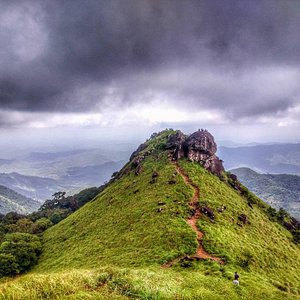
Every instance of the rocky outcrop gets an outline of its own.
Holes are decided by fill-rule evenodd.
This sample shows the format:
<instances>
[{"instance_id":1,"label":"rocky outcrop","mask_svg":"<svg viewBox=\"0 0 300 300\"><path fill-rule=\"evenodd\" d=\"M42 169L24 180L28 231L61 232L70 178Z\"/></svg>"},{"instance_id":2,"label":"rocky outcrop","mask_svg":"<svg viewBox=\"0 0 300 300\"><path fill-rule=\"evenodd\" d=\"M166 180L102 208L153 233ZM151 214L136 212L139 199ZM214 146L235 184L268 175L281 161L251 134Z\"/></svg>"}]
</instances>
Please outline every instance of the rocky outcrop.
<instances>
[{"instance_id":1,"label":"rocky outcrop","mask_svg":"<svg viewBox=\"0 0 300 300\"><path fill-rule=\"evenodd\" d=\"M206 169L217 176L221 177L224 170L222 162L216 155L217 146L212 135L207 130L201 129L188 136L184 134L180 131L176 131L175 133L168 136L168 140L163 149L170 151L168 157L174 161L178 160L185 157L191 161L200 163ZM152 153L149 149L147 152L148 142L140 145L137 150L133 152L130 158L131 165L122 172L130 169L130 168L135 170L135 174L138 175L142 172L142 162L144 161L145 157ZM150 141L160 135L155 133L151 136ZM152 183L156 180L152 178ZM173 180L168 183L173 184Z\"/></svg>"},{"instance_id":2,"label":"rocky outcrop","mask_svg":"<svg viewBox=\"0 0 300 300\"><path fill-rule=\"evenodd\" d=\"M183 148L187 137L180 131L177 131L176 133L170 136L166 146L166 149L170 150L172 153L173 159L176 160L177 160L185 156L184 150Z\"/></svg>"},{"instance_id":3,"label":"rocky outcrop","mask_svg":"<svg viewBox=\"0 0 300 300\"><path fill-rule=\"evenodd\" d=\"M212 135L206 130L201 129L187 137L180 131L178 131L174 134L170 136L166 148L171 151L171 156L173 160L177 160L183 157L187 157L191 161L199 162L206 169L218 176L221 176L224 170L222 162L216 155L217 150L217 146Z\"/></svg>"},{"instance_id":4,"label":"rocky outcrop","mask_svg":"<svg viewBox=\"0 0 300 300\"><path fill-rule=\"evenodd\" d=\"M137 149L137 150L134 151L130 157L130 161L131 161L139 155L139 153L145 149L146 149L147 145L148 144L144 143L140 145Z\"/></svg>"},{"instance_id":5,"label":"rocky outcrop","mask_svg":"<svg viewBox=\"0 0 300 300\"><path fill-rule=\"evenodd\" d=\"M217 146L212 135L206 130L201 129L194 133L189 136L186 140L184 144L184 148L188 158L192 161L206 161L207 159L215 154L217 150Z\"/></svg>"}]
</instances>

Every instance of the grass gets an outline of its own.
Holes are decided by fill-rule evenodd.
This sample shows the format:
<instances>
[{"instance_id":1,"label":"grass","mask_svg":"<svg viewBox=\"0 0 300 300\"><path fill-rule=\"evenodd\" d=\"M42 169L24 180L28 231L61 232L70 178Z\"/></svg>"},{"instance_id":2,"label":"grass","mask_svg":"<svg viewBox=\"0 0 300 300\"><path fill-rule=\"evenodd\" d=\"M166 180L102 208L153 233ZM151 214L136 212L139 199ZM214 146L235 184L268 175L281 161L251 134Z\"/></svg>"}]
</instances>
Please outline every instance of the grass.
<instances>
[{"instance_id":1,"label":"grass","mask_svg":"<svg viewBox=\"0 0 300 300\"><path fill-rule=\"evenodd\" d=\"M166 161L162 159L157 162L150 158L144 163L144 172L140 175L129 174L109 187L94 201L89 203L66 219L45 232L43 253L37 267L37 271L60 270L65 267L88 268L100 267L104 265L133 266L159 264L186 253L193 253L197 246L194 232L190 228L185 221L188 211L187 203L193 190L187 189L180 177L176 186L168 184L168 180L172 178L174 171L173 165L166 165ZM153 171L159 172L157 183L149 184ZM158 206L159 202L166 203ZM162 211L158 212L161 207Z\"/></svg>"},{"instance_id":2,"label":"grass","mask_svg":"<svg viewBox=\"0 0 300 300\"><path fill-rule=\"evenodd\" d=\"M107 286L107 282L110 277L110 273L106 271L100 272L81 270L75 270L67 272L42 274L26 275L11 281L2 284L2 288L0 294L0 299L14 300L17 299L46 299L52 300L71 299L127 299L129 298L115 291Z\"/></svg>"},{"instance_id":3,"label":"grass","mask_svg":"<svg viewBox=\"0 0 300 300\"><path fill-rule=\"evenodd\" d=\"M157 267L137 268L123 268L109 267L91 270L76 270L44 274L29 274L2 284L0 294L0 299L14 300L19 299L29 300L34 299L107 299L167 299L190 300L195 299L236 300L241 299L245 300L256 299L298 299L299 297L281 291L262 277L255 279L249 273L244 273L240 286L234 286L228 277L233 271L228 267L223 267L214 263L207 262L202 264L194 265L191 269L185 270L176 268L172 269L165 269Z\"/></svg>"},{"instance_id":4,"label":"grass","mask_svg":"<svg viewBox=\"0 0 300 300\"><path fill-rule=\"evenodd\" d=\"M151 151L144 161L142 174L136 176L133 171L126 173L110 185L93 201L87 204L69 217L46 231L43 236L43 252L38 265L29 274L14 279L2 280L0 287L0 299L221 299L300 299L300 248L291 242L291 234L277 223L270 221L265 212L266 205L259 202L251 209L244 198L218 178L204 170L200 165L183 160L179 163L190 178L200 189L200 203L204 203L216 212L218 207L225 205L227 209L222 213L216 213L216 220L212 222L204 216L200 220L198 226L204 233L203 245L208 252L223 258L226 264L222 266L215 262L207 261L194 261L190 268L182 268L179 263L170 268L161 267L163 263L185 254L194 254L197 246L196 235L185 221L191 212L188 205L193 191L178 174L174 176L175 168L167 159L167 153L162 150L169 131L147 142L149 147L142 151ZM242 212L248 216L250 223L242 226L237 225L238 217ZM232 281L233 271L239 271L241 278L241 286L233 286ZM158 172L157 182L150 184L153 172ZM177 184L168 184L171 179Z\"/></svg>"},{"instance_id":5,"label":"grass","mask_svg":"<svg viewBox=\"0 0 300 300\"><path fill-rule=\"evenodd\" d=\"M215 222L211 223L207 218L201 218L199 224L200 229L205 233L204 238L204 246L208 251L226 259L228 263L251 272L255 277L255 273L266 277L271 282L281 289L299 294L300 288L300 273L296 270L300 270L300 262L299 247L292 243L292 235L285 229L277 223L270 221L264 210L262 210L261 205L254 205L253 210L248 206L246 201L234 190L212 175L197 164L192 164L185 161L181 161L182 166L193 181L200 189L200 203L205 203L216 211L219 206L226 205L227 209L222 213L217 214ZM237 225L238 217L242 213L247 215L250 223L241 227Z\"/></svg>"}]
</instances>

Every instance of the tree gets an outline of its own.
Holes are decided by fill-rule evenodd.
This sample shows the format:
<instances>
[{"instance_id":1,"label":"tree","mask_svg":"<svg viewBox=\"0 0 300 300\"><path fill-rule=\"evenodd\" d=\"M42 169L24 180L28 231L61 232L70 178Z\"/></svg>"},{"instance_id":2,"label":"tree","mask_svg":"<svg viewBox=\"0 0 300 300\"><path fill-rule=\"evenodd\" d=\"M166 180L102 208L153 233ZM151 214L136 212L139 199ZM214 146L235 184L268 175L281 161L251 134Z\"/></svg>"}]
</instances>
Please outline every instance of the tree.
<instances>
[{"instance_id":1,"label":"tree","mask_svg":"<svg viewBox=\"0 0 300 300\"><path fill-rule=\"evenodd\" d=\"M55 201L59 201L65 198L65 196L66 192L61 192L60 190L59 192L55 192L52 196L53 196L53 200Z\"/></svg>"},{"instance_id":2,"label":"tree","mask_svg":"<svg viewBox=\"0 0 300 300\"><path fill-rule=\"evenodd\" d=\"M289 213L288 215L287 211L282 208L280 208L277 215L279 220L282 221L283 221L287 218L289 218Z\"/></svg>"}]
</instances>

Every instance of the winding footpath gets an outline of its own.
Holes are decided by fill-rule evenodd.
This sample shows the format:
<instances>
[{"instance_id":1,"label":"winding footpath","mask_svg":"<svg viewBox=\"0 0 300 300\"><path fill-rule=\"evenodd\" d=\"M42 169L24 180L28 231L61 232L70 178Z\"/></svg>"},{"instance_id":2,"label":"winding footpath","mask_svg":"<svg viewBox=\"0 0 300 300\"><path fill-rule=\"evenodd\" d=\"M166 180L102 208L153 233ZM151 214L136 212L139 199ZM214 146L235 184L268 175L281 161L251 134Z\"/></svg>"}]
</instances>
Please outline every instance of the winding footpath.
<instances>
[{"instance_id":1,"label":"winding footpath","mask_svg":"<svg viewBox=\"0 0 300 300\"><path fill-rule=\"evenodd\" d=\"M198 204L199 202L199 187L192 183L188 176L178 164L177 162L172 162L174 165L177 172L183 179L186 185L188 185L194 190L193 196L189 205L193 212L192 216L186 220L195 233L196 231L198 244L197 248L196 253L188 257L191 259L199 260L202 259L209 259L217 262L221 264L225 263L219 258L211 255L204 250L202 243L203 233L197 228L197 223L201 216L201 212ZM169 262L163 265L166 267L170 267L176 263L180 260L188 256L187 255L184 255Z\"/></svg>"}]
</instances>

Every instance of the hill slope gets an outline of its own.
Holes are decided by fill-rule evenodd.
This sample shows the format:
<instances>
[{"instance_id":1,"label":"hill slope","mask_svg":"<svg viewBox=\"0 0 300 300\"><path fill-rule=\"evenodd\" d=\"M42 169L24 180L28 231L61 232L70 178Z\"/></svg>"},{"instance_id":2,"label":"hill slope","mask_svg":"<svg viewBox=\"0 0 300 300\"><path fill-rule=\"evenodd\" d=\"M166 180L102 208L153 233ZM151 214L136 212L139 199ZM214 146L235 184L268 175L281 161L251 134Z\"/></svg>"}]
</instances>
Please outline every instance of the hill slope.
<instances>
[{"instance_id":1,"label":"hill slope","mask_svg":"<svg viewBox=\"0 0 300 300\"><path fill-rule=\"evenodd\" d=\"M300 218L300 176L287 174L260 174L248 168L239 168L231 170L232 173L236 174L241 182L248 188L258 196L276 209L283 208L286 210L299 220Z\"/></svg>"},{"instance_id":2,"label":"hill slope","mask_svg":"<svg viewBox=\"0 0 300 300\"><path fill-rule=\"evenodd\" d=\"M1 214L5 214L11 211L13 211L22 214L30 213L39 208L40 204L32 199L26 197L4 186L0 185L0 212Z\"/></svg>"},{"instance_id":3,"label":"hill slope","mask_svg":"<svg viewBox=\"0 0 300 300\"><path fill-rule=\"evenodd\" d=\"M32 273L2 286L2 295L6 297L22 293L24 299L34 299L41 295L45 299L79 299L79 295L108 299L103 296L107 291L116 293L111 298L125 297L138 299L300 299L300 276L298 272L300 268L300 248L292 242L291 234L279 224L270 221L266 213L268 206L255 197L251 198L252 204L228 184L224 176L223 181L203 168L199 163L191 162L184 158L176 162L170 161L168 151L164 150L173 131L164 131L139 148L138 152L100 195L63 221L46 231L43 238L44 243L43 252L39 263ZM233 273L236 269L241 274L241 286L235 286L231 283ZM199 204L193 202L196 188L199 192ZM243 213L247 218L244 223L239 219ZM195 228L191 223L196 217ZM199 248L204 254L198 255Z\"/></svg>"}]
</instances>

